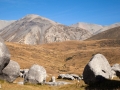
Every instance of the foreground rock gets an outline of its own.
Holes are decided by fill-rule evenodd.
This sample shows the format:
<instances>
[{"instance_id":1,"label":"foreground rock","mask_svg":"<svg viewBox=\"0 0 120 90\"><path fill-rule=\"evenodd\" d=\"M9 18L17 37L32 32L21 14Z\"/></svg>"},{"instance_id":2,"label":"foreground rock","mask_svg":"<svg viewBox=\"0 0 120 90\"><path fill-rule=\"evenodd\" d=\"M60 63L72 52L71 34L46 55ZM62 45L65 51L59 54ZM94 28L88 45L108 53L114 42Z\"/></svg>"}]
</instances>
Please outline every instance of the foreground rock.
<instances>
[{"instance_id":1,"label":"foreground rock","mask_svg":"<svg viewBox=\"0 0 120 90\"><path fill-rule=\"evenodd\" d=\"M10 60L10 55L8 50L5 44L4 43L3 39L0 37L0 74L1 74L3 69L7 66Z\"/></svg>"},{"instance_id":2,"label":"foreground rock","mask_svg":"<svg viewBox=\"0 0 120 90\"><path fill-rule=\"evenodd\" d=\"M83 73L83 79L85 83L91 85L89 84L94 84L95 83L105 81L103 80L112 78L111 69L111 67L109 63L105 57L101 54L97 54L93 56L89 62L85 67Z\"/></svg>"},{"instance_id":3,"label":"foreground rock","mask_svg":"<svg viewBox=\"0 0 120 90\"><path fill-rule=\"evenodd\" d=\"M18 63L12 60L10 60L9 64L2 70L2 74L0 75L0 79L5 80L9 82L13 82L18 76L19 78L20 67Z\"/></svg>"},{"instance_id":4,"label":"foreground rock","mask_svg":"<svg viewBox=\"0 0 120 90\"><path fill-rule=\"evenodd\" d=\"M114 64L112 67L112 72L116 72L112 75L117 76L120 78L120 64Z\"/></svg>"},{"instance_id":5,"label":"foreground rock","mask_svg":"<svg viewBox=\"0 0 120 90\"><path fill-rule=\"evenodd\" d=\"M44 67L37 65L33 65L29 70L27 74L26 72L26 75L24 77L24 83L30 83L37 84L41 84L45 83L47 74L46 73L46 69L45 71Z\"/></svg>"}]
</instances>

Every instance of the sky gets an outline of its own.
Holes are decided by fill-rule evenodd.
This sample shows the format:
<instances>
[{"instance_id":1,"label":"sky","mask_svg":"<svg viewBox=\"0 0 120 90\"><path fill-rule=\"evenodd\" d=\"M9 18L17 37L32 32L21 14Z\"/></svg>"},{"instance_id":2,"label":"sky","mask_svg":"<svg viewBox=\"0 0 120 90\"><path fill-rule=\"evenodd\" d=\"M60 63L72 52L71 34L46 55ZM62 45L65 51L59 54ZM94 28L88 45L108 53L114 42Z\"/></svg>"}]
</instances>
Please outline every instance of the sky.
<instances>
[{"instance_id":1,"label":"sky","mask_svg":"<svg viewBox=\"0 0 120 90\"><path fill-rule=\"evenodd\" d=\"M79 22L83 22L97 24L104 25L108 25L120 22L120 0L0 0L0 20L19 20L19 19L24 17L29 14L36 14L50 19L54 21L62 24L69 25L75 24Z\"/></svg>"}]
</instances>

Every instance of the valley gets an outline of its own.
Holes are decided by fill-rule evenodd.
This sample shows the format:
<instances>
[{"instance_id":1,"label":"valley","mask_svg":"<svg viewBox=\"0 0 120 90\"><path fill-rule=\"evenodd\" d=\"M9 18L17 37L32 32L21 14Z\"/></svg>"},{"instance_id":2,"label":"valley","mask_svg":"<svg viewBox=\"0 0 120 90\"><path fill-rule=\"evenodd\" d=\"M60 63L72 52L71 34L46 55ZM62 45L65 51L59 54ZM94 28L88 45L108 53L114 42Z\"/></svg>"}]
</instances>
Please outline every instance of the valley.
<instances>
[{"instance_id":1,"label":"valley","mask_svg":"<svg viewBox=\"0 0 120 90\"><path fill-rule=\"evenodd\" d=\"M120 51L119 53L120 47L120 40L97 40L95 41L69 41L54 43L38 45L27 45L14 43L6 42L6 44L8 47L11 54L11 59L16 61L20 64L21 68L28 68L33 64L39 64L45 67L48 73L51 74L68 73L74 73L79 74L81 75L85 66L89 61L94 54L99 53L103 54L108 60L111 65L116 63L120 63L120 55L119 57Z\"/></svg>"}]
</instances>

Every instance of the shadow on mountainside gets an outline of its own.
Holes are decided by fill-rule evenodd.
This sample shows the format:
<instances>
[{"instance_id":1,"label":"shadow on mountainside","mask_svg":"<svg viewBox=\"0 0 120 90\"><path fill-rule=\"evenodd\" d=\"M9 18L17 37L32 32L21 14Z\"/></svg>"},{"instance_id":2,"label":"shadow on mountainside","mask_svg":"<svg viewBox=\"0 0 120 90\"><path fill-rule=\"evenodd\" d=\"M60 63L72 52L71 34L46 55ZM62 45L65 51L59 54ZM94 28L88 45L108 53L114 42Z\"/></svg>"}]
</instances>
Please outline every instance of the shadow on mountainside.
<instances>
[{"instance_id":1,"label":"shadow on mountainside","mask_svg":"<svg viewBox=\"0 0 120 90\"><path fill-rule=\"evenodd\" d=\"M120 81L118 80L112 80L104 79L104 81L101 81L97 83L90 85L89 84L86 88L85 86L85 90L120 90ZM102 78L102 80L103 80L103 79Z\"/></svg>"}]
</instances>

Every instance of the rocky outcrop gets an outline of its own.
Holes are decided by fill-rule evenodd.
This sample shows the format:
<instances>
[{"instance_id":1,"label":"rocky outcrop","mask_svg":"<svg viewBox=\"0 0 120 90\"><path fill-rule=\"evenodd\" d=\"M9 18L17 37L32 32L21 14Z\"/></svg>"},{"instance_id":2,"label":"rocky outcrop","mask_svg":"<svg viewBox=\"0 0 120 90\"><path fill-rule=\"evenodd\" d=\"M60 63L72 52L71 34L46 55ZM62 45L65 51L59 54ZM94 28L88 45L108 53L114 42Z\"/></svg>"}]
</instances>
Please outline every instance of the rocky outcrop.
<instances>
[{"instance_id":1,"label":"rocky outcrop","mask_svg":"<svg viewBox=\"0 0 120 90\"><path fill-rule=\"evenodd\" d=\"M9 82L13 82L18 76L19 78L20 67L18 63L12 60L10 60L9 64L2 70L2 74L0 75L0 79L5 80Z\"/></svg>"},{"instance_id":2,"label":"rocky outcrop","mask_svg":"<svg viewBox=\"0 0 120 90\"><path fill-rule=\"evenodd\" d=\"M23 18L19 20L18 20L6 27L0 31L0 35L2 36L4 40L11 42L15 42L27 44L31 44L32 45L45 43L58 42L72 40L84 40L90 37L91 37L91 33L88 31L80 28L76 28L63 25L55 22L46 18L36 15L28 15Z\"/></svg>"},{"instance_id":3,"label":"rocky outcrop","mask_svg":"<svg viewBox=\"0 0 120 90\"><path fill-rule=\"evenodd\" d=\"M85 67L83 73L83 79L85 83L91 85L89 84L94 84L95 83L105 81L103 80L112 78L111 67L109 63L105 57L106 56L104 56L101 54L97 54L93 56L89 62Z\"/></svg>"},{"instance_id":4,"label":"rocky outcrop","mask_svg":"<svg viewBox=\"0 0 120 90\"><path fill-rule=\"evenodd\" d=\"M0 74L1 74L3 69L7 66L10 60L10 55L8 49L4 43L3 39L0 37Z\"/></svg>"},{"instance_id":5,"label":"rocky outcrop","mask_svg":"<svg viewBox=\"0 0 120 90\"><path fill-rule=\"evenodd\" d=\"M46 73L46 69L45 71L44 67L38 65L34 65L29 69L28 73L25 74L24 79L24 83L28 83L37 84L41 84L45 83L47 74Z\"/></svg>"}]
</instances>

